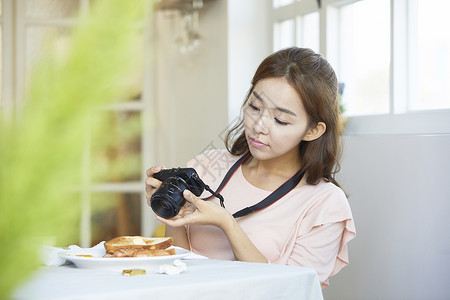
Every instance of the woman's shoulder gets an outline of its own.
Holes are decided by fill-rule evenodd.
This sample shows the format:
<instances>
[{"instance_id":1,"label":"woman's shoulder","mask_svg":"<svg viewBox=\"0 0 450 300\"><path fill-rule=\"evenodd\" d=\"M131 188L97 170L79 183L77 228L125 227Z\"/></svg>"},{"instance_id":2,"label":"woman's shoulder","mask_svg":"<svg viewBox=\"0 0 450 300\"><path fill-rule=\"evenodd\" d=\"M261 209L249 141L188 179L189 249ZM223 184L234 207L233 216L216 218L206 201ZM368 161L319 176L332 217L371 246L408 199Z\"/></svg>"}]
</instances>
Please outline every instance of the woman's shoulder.
<instances>
[{"instance_id":1,"label":"woman's shoulder","mask_svg":"<svg viewBox=\"0 0 450 300\"><path fill-rule=\"evenodd\" d=\"M314 186L314 190L310 192L313 203L311 208L314 210L321 210L325 209L329 214L334 215L345 215L351 219L351 209L346 195L342 189L333 183L323 180Z\"/></svg>"},{"instance_id":2,"label":"woman's shoulder","mask_svg":"<svg viewBox=\"0 0 450 300\"><path fill-rule=\"evenodd\" d=\"M299 192L305 192L309 195L307 195L311 202L315 203L314 206L320 206L322 205L340 207L348 207L348 200L346 195L344 191L340 187L329 181L321 180L318 184L314 185L307 185L304 187L304 191L302 191L302 188L298 189Z\"/></svg>"},{"instance_id":3,"label":"woman's shoulder","mask_svg":"<svg viewBox=\"0 0 450 300\"><path fill-rule=\"evenodd\" d=\"M334 195L338 196L339 194L340 198L345 198L346 200L346 196L344 192L340 187L329 181L324 180L322 179L317 185L317 190L321 193Z\"/></svg>"}]
</instances>

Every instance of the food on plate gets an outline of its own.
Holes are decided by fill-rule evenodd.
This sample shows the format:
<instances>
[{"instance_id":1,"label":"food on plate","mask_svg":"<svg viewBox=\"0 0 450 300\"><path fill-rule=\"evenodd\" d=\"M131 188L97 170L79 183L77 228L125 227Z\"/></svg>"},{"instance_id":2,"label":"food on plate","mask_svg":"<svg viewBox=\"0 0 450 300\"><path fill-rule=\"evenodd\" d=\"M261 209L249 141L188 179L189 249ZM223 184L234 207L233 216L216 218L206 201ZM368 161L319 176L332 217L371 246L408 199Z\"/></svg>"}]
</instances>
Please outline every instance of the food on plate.
<instances>
[{"instance_id":1,"label":"food on plate","mask_svg":"<svg viewBox=\"0 0 450 300\"><path fill-rule=\"evenodd\" d=\"M106 253L104 257L147 257L162 256L175 255L175 248L170 248L173 244L173 240L172 237L165 237L161 238L137 236L121 236L105 242L104 246L106 250Z\"/></svg>"},{"instance_id":2,"label":"food on plate","mask_svg":"<svg viewBox=\"0 0 450 300\"><path fill-rule=\"evenodd\" d=\"M145 257L162 256L175 255L175 251L174 247L169 249L117 249L112 255L112 257Z\"/></svg>"},{"instance_id":3,"label":"food on plate","mask_svg":"<svg viewBox=\"0 0 450 300\"><path fill-rule=\"evenodd\" d=\"M157 238L153 237L133 236L120 236L106 242L104 245L107 253L113 254L116 250L121 249L147 250L157 250L166 249L173 245L173 241L172 237L165 237Z\"/></svg>"}]
</instances>

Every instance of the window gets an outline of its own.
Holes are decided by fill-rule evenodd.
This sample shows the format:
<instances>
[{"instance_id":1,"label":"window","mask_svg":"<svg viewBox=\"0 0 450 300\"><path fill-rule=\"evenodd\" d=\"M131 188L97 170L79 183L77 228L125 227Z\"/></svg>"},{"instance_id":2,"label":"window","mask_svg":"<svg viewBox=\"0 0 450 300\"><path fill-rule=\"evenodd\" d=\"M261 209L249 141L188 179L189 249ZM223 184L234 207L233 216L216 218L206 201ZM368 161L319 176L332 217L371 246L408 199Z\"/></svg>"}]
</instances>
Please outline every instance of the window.
<instances>
[{"instance_id":1,"label":"window","mask_svg":"<svg viewBox=\"0 0 450 300\"><path fill-rule=\"evenodd\" d=\"M355 115L389 113L389 83L390 61L390 29L389 0L365 0L337 7L335 10L337 14L337 35L339 39L338 43L338 58L335 69L339 76L339 81L344 84L342 99L347 115Z\"/></svg>"},{"instance_id":2,"label":"window","mask_svg":"<svg viewBox=\"0 0 450 300\"><path fill-rule=\"evenodd\" d=\"M281 7L280 10L275 10L275 20L273 28L273 49L278 50L285 47L296 46L310 48L315 51L319 51L319 12L312 10L311 2L280 1L274 1L274 7Z\"/></svg>"},{"instance_id":3,"label":"window","mask_svg":"<svg viewBox=\"0 0 450 300\"><path fill-rule=\"evenodd\" d=\"M295 20L293 19L288 19L277 23L274 26L274 49L279 49L295 45Z\"/></svg>"},{"instance_id":4,"label":"window","mask_svg":"<svg viewBox=\"0 0 450 300\"><path fill-rule=\"evenodd\" d=\"M326 1L306 0L283 2L273 1L274 50L278 50L283 46L294 45L311 48L325 56L335 69L339 80L344 86L342 98L346 114L349 118L346 131L349 134L369 134L398 133L417 134L450 132L450 109L450 33L442 28L450 28L450 20L444 13L450 9L450 3L445 0L330 0ZM295 20L296 25L280 26L288 20Z\"/></svg>"},{"instance_id":5,"label":"window","mask_svg":"<svg viewBox=\"0 0 450 300\"><path fill-rule=\"evenodd\" d=\"M302 47L307 47L319 53L320 48L319 41L320 34L319 33L319 13L316 11L297 17L297 40L296 45Z\"/></svg>"},{"instance_id":6,"label":"window","mask_svg":"<svg viewBox=\"0 0 450 300\"><path fill-rule=\"evenodd\" d=\"M410 86L411 90L409 109L415 111L420 110L450 108L450 31L443 28L450 28L450 20L446 14L450 9L450 2L445 0L417 0L411 1L412 5L409 8L409 14L412 25L409 36L410 40L409 48L411 49L410 61L411 75L411 82Z\"/></svg>"},{"instance_id":7,"label":"window","mask_svg":"<svg viewBox=\"0 0 450 300\"><path fill-rule=\"evenodd\" d=\"M274 0L273 3L273 7L276 8L280 7L285 6L294 2L296 0Z\"/></svg>"}]
</instances>

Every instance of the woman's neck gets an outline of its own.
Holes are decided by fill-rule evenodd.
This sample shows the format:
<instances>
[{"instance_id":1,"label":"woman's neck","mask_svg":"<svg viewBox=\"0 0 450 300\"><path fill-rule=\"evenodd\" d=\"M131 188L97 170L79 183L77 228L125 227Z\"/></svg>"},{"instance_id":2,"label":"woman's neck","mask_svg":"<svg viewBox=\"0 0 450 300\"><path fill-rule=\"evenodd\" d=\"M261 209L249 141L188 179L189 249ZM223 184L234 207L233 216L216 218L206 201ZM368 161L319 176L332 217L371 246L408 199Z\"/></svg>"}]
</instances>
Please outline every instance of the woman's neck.
<instances>
[{"instance_id":1,"label":"woman's neck","mask_svg":"<svg viewBox=\"0 0 450 300\"><path fill-rule=\"evenodd\" d=\"M300 169L300 161L298 155L294 156L284 156L268 160L259 160L254 157L242 166L244 177L252 184L261 188L271 190L275 187L277 187L294 175Z\"/></svg>"}]
</instances>

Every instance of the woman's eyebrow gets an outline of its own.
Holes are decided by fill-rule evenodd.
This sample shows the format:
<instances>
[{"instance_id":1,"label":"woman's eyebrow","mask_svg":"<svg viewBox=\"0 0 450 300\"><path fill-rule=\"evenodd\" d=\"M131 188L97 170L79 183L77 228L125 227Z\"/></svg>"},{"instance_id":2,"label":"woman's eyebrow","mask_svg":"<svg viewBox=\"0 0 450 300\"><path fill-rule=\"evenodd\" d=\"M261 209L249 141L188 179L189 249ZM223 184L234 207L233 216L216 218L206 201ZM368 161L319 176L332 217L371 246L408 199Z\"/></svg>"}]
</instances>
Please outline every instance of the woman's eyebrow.
<instances>
[{"instance_id":1,"label":"woman's eyebrow","mask_svg":"<svg viewBox=\"0 0 450 300\"><path fill-rule=\"evenodd\" d=\"M296 114L290 110L282 107L276 106L276 109L280 111L291 115L296 116ZM263 102L265 102L262 96L257 93L258 92L253 91L252 94L259 100ZM267 98L273 103L270 99L269 97L265 97Z\"/></svg>"}]
</instances>

